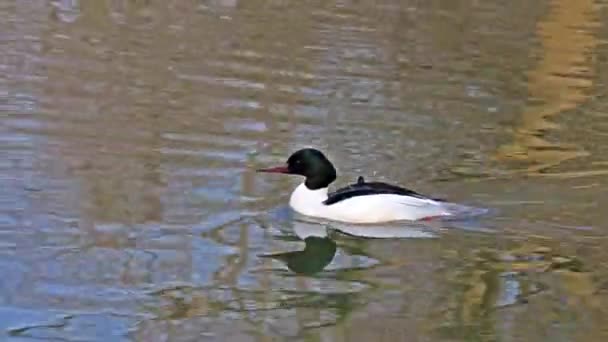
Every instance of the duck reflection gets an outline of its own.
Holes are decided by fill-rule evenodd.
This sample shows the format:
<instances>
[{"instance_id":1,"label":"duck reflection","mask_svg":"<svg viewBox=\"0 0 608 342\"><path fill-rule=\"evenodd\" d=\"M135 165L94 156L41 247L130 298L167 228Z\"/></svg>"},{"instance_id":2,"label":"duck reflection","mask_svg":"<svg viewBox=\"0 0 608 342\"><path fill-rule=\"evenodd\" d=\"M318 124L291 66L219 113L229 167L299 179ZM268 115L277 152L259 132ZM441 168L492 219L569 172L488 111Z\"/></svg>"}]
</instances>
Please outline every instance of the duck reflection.
<instances>
[{"instance_id":1,"label":"duck reflection","mask_svg":"<svg viewBox=\"0 0 608 342\"><path fill-rule=\"evenodd\" d=\"M325 269L333 260L337 251L337 245L334 239L340 236L348 236L356 238L375 239L394 239L398 238L417 239L421 238L425 239L436 238L437 234L430 227L414 223L405 224L405 223L378 225L359 225L345 224L305 217L298 215L292 215L289 221L289 225L295 235L306 244L303 250L259 255L262 258L270 258L281 261L294 273L304 275L313 275Z\"/></svg>"},{"instance_id":2,"label":"duck reflection","mask_svg":"<svg viewBox=\"0 0 608 342\"><path fill-rule=\"evenodd\" d=\"M294 232L298 238L304 241L305 245L303 250L260 255L261 258L271 258L285 263L289 270L297 274L306 275L312 275L321 271L331 263L337 251L337 244L329 237L328 232L325 226L317 224L299 221L293 221Z\"/></svg>"},{"instance_id":3,"label":"duck reflection","mask_svg":"<svg viewBox=\"0 0 608 342\"><path fill-rule=\"evenodd\" d=\"M271 258L282 261L289 269L295 273L305 275L312 275L321 271L331 263L336 253L337 247L336 243L328 237L309 236L304 240L305 244L304 250L298 251L287 252L265 255L260 255L260 257Z\"/></svg>"}]
</instances>

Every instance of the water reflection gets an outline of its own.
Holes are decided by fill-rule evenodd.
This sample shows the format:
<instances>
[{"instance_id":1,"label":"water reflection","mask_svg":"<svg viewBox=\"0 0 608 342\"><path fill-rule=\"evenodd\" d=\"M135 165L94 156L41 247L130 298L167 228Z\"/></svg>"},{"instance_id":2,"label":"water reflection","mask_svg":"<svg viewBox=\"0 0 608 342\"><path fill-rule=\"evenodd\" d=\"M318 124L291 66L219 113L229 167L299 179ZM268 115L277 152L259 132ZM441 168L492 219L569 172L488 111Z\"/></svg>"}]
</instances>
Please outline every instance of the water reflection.
<instances>
[{"instance_id":1,"label":"water reflection","mask_svg":"<svg viewBox=\"0 0 608 342\"><path fill-rule=\"evenodd\" d=\"M337 244L332 239L325 237L309 236L304 239L305 246L304 250L271 254L269 255L260 255L260 257L270 258L282 261L294 273L306 275L312 275L321 271L331 263L336 253Z\"/></svg>"},{"instance_id":2,"label":"water reflection","mask_svg":"<svg viewBox=\"0 0 608 342\"><path fill-rule=\"evenodd\" d=\"M541 246L536 239L531 239L503 250L485 247L471 250L476 258L470 260L465 267L456 270L449 280L453 285L465 289L462 293L449 297L446 311L438 317L442 322L437 332L442 336L447 337L457 335L468 339L481 334L488 336L508 336L514 339L520 332L513 330L513 325L518 325L532 315L528 312L521 314L519 309L526 306L541 309L546 305L553 305L546 301L547 296L553 296L552 291L558 291L570 305L586 299L595 287L585 266L576 256L560 254L558 249L545 242ZM536 317L540 321L552 320L551 315ZM526 334L535 334L530 330L526 330ZM555 312L555 317L559 317L562 313Z\"/></svg>"},{"instance_id":3,"label":"water reflection","mask_svg":"<svg viewBox=\"0 0 608 342\"><path fill-rule=\"evenodd\" d=\"M314 219L291 212L296 218L287 222L292 231L305 245L303 250L258 255L263 258L269 258L281 261L292 271L298 274L312 275L321 271L331 263L337 251L337 245L334 240L342 235L359 238L394 239L406 238L411 239L422 239L435 238L439 235L433 232L431 227L420 224L402 222L390 225L359 225Z\"/></svg>"},{"instance_id":4,"label":"water reflection","mask_svg":"<svg viewBox=\"0 0 608 342\"><path fill-rule=\"evenodd\" d=\"M595 29L600 7L592 0L585 0L574 3L567 0L552 1L549 13L537 25L537 34L541 44L540 51L536 52L539 61L535 67L528 72L528 102L514 131L514 142L500 147L496 155L499 160L511 162L518 171L530 174L555 174L561 176L586 176L604 174L606 170L581 170L564 173L552 169L569 160L589 156L589 152L577 145L552 142L549 137L552 131L561 129L560 124L551 119L559 114L578 115L574 110L588 99L588 92L592 88L597 69L594 59L589 57L599 45Z\"/></svg>"},{"instance_id":5,"label":"water reflection","mask_svg":"<svg viewBox=\"0 0 608 342\"><path fill-rule=\"evenodd\" d=\"M311 276L327 268L332 262L338 251L342 249L342 259L338 264L331 268L333 274L343 274L359 270L363 270L375 264L373 257L366 252L344 241L344 238L357 240L362 238L373 239L432 239L438 237L437 227L433 228L427 225L403 222L387 225L357 225L316 219L302 216L286 208L282 208L281 213L289 212L289 216L282 219L286 229L276 237L288 241L292 241L291 236L304 243L304 249L295 251L269 253L259 255L260 258L267 258L277 260L286 265L288 269L297 274ZM353 258L356 254L360 260L369 260L362 264L346 266L345 259ZM273 222L282 222L275 218Z\"/></svg>"}]
</instances>

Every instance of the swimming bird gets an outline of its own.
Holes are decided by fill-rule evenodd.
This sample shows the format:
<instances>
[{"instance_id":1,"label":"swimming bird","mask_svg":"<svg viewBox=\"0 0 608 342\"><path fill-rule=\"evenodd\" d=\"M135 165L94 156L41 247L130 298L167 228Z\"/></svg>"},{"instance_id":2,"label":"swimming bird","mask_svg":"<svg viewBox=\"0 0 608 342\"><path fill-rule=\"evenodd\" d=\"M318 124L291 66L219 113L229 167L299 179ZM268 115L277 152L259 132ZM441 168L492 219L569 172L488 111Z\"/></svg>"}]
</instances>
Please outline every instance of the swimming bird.
<instances>
[{"instance_id":1,"label":"swimming bird","mask_svg":"<svg viewBox=\"0 0 608 342\"><path fill-rule=\"evenodd\" d=\"M292 209L301 214L308 216L350 223L377 223L404 220L424 220L440 217L452 216L468 207L431 198L405 188L381 182L367 182L363 177L359 177L357 182L332 192L328 191L328 186L336 180L337 174L335 167L321 151L311 148L304 148L293 153L284 165L256 170L260 172L299 175L305 177L304 182L297 187L291 195L289 203Z\"/></svg>"}]
</instances>

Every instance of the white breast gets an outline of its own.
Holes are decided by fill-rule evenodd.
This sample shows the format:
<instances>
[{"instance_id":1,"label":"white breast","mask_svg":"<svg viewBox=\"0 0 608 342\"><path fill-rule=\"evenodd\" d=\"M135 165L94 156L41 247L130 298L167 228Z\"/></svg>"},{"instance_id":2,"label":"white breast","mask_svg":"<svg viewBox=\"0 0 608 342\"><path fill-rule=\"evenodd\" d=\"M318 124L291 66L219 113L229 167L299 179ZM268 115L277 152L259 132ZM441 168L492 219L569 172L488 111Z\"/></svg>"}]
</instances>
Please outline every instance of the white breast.
<instances>
[{"instance_id":1,"label":"white breast","mask_svg":"<svg viewBox=\"0 0 608 342\"><path fill-rule=\"evenodd\" d=\"M431 216L438 216L451 215L441 203L430 199L423 199L407 196L388 194L367 195L354 197L329 205L322 204L327 199L328 189L309 190L304 184L300 184L293 192L290 199L290 206L296 211L304 215L339 221L357 223L374 223L401 220L416 220Z\"/></svg>"}]
</instances>

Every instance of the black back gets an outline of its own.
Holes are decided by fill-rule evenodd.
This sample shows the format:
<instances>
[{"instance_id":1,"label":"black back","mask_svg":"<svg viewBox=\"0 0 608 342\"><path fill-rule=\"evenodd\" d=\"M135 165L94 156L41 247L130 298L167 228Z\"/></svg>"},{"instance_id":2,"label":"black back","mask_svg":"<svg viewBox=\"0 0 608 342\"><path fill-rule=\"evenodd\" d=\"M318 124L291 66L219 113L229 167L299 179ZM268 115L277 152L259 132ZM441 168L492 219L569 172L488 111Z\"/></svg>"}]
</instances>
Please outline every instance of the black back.
<instances>
[{"instance_id":1,"label":"black back","mask_svg":"<svg viewBox=\"0 0 608 342\"><path fill-rule=\"evenodd\" d=\"M328 194L328 198L323 203L326 205L331 205L349 198L368 195L387 194L391 194L414 197L422 199L429 199L429 198L412 190L381 182L365 182L364 178L360 176L355 184L352 184Z\"/></svg>"}]
</instances>

